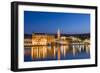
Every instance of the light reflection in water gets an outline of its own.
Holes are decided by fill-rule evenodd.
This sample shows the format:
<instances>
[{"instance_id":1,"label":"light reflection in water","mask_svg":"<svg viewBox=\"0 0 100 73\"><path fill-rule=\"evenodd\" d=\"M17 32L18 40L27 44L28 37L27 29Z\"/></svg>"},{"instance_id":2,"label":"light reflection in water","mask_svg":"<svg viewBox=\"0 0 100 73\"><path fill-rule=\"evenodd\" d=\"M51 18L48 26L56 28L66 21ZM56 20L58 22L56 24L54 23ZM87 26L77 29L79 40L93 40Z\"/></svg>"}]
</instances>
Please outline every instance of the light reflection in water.
<instances>
[{"instance_id":1,"label":"light reflection in water","mask_svg":"<svg viewBox=\"0 0 100 73\"><path fill-rule=\"evenodd\" d=\"M80 53L84 51L84 52L89 53L90 49L90 45L62 45L58 44L60 45L47 45L49 46L45 45L35 45L32 47L31 47L28 49L25 48L25 56L29 55L31 57L32 61L37 60L41 60L39 61L46 59L51 60L55 59L54 60L56 59L59 60L63 57L67 57L65 56L69 53L72 53L74 57L76 54L76 53Z\"/></svg>"}]
</instances>

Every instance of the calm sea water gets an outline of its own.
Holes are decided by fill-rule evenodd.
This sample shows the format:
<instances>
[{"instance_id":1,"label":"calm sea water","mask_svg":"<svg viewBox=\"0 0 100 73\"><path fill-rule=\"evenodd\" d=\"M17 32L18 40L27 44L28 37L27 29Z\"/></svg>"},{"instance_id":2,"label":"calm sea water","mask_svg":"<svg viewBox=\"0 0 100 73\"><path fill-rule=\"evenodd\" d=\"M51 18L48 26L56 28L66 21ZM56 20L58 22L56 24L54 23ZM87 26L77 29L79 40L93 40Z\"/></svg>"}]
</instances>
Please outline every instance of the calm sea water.
<instances>
[{"instance_id":1,"label":"calm sea water","mask_svg":"<svg viewBox=\"0 0 100 73\"><path fill-rule=\"evenodd\" d=\"M60 54L60 60L68 60L81 59L89 59L90 57L90 53L87 53L86 51L82 51L80 52L76 52L76 54L74 56L72 52L67 52L66 55ZM44 58L37 58L33 60L31 56L31 49L26 49L25 47L25 51L28 51L28 55L26 54L24 54L24 60L25 62L36 61L47 61L54 60L58 60L58 56L57 51L55 57L53 56L48 56Z\"/></svg>"}]
</instances>

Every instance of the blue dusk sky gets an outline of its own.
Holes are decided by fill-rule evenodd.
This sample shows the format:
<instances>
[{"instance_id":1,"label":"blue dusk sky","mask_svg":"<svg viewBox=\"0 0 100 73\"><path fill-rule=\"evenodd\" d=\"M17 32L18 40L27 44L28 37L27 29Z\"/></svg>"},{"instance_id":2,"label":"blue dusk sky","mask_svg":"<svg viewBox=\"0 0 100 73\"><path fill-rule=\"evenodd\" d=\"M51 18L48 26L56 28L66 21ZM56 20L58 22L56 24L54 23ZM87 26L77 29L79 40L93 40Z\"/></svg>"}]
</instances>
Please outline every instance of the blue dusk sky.
<instances>
[{"instance_id":1,"label":"blue dusk sky","mask_svg":"<svg viewBox=\"0 0 100 73\"><path fill-rule=\"evenodd\" d=\"M32 32L39 33L57 33L57 31L59 28L61 33L72 34L79 34L86 33L90 33L90 14L74 13L60 13L56 12L58 13L54 12L40 12L28 11L24 11L24 33L27 34L25 33L30 34L34 33Z\"/></svg>"}]
</instances>

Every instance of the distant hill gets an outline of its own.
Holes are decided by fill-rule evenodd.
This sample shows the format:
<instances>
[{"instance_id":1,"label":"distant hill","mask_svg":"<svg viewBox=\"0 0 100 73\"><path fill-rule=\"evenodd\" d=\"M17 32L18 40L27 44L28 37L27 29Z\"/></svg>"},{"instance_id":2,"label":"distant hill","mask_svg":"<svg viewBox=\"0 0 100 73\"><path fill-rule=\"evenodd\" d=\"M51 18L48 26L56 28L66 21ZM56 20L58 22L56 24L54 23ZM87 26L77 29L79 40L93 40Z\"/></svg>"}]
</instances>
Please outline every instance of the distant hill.
<instances>
[{"instance_id":1,"label":"distant hill","mask_svg":"<svg viewBox=\"0 0 100 73\"><path fill-rule=\"evenodd\" d=\"M24 34L24 38L32 38L32 34Z\"/></svg>"},{"instance_id":2,"label":"distant hill","mask_svg":"<svg viewBox=\"0 0 100 73\"><path fill-rule=\"evenodd\" d=\"M85 33L81 34L61 34L61 36L69 37L70 36L77 37L83 40L87 38L90 38L90 33ZM47 35L45 34L50 35L55 35L53 36L57 37L57 34L53 34L43 33L34 33L36 34ZM32 38L32 34L24 34L24 38Z\"/></svg>"}]
</instances>

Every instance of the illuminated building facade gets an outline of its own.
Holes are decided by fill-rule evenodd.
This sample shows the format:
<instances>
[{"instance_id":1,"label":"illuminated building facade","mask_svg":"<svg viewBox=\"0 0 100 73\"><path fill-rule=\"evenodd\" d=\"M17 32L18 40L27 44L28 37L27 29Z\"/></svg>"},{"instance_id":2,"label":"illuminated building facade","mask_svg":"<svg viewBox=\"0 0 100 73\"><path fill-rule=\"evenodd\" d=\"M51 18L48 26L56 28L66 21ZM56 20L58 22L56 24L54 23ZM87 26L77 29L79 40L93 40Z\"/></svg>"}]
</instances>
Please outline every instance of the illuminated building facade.
<instances>
[{"instance_id":1,"label":"illuminated building facade","mask_svg":"<svg viewBox=\"0 0 100 73\"><path fill-rule=\"evenodd\" d=\"M28 48L27 49L25 52L25 54L26 54L31 56L32 60L36 60L48 58L48 57L51 58L56 58L54 57L58 56L58 60L60 60L61 56L61 55L66 56L66 55L68 52L72 52L74 57L78 51L79 52L80 52L85 49L85 50L88 54L90 50L90 39L86 39L83 41L78 38L74 37L69 37L63 36L60 34L60 30L58 29L56 37L55 35L54 35L42 33L34 33L29 37L25 37L24 42L24 48Z\"/></svg>"},{"instance_id":2,"label":"illuminated building facade","mask_svg":"<svg viewBox=\"0 0 100 73\"><path fill-rule=\"evenodd\" d=\"M33 33L32 36L32 45L45 45L52 44L55 40L55 36L54 35L50 35L41 33Z\"/></svg>"},{"instance_id":3,"label":"illuminated building facade","mask_svg":"<svg viewBox=\"0 0 100 73\"><path fill-rule=\"evenodd\" d=\"M55 36L54 35L50 35L41 33L33 33L32 36L32 45L33 45L31 49L31 53L32 59L37 58L44 58L48 56L50 51L54 50L53 49L49 49L48 45L54 44L53 43L55 40ZM53 47L52 46L52 48L53 48Z\"/></svg>"}]
</instances>

